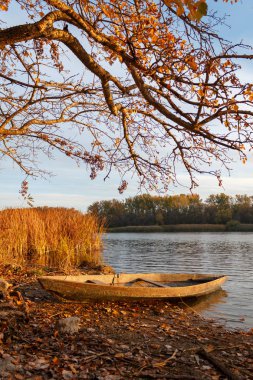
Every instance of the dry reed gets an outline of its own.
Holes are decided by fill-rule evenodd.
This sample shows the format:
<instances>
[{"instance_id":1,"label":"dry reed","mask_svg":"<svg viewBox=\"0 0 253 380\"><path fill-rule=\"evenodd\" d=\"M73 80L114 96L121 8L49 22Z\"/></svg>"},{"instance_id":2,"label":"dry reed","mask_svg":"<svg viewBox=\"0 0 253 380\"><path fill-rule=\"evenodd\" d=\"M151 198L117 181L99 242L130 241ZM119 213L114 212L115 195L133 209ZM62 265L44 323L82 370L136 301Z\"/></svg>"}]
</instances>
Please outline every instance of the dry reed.
<instances>
[{"instance_id":1,"label":"dry reed","mask_svg":"<svg viewBox=\"0 0 253 380\"><path fill-rule=\"evenodd\" d=\"M42 207L44 208L22 209L7 209L0 211L0 261L5 264L24 265L30 264L66 270L70 268L79 266L84 262L88 262L92 264L97 264L101 263L101 251L102 245L101 240L103 228L96 217L92 215L87 215L73 209Z\"/></svg>"}]
</instances>

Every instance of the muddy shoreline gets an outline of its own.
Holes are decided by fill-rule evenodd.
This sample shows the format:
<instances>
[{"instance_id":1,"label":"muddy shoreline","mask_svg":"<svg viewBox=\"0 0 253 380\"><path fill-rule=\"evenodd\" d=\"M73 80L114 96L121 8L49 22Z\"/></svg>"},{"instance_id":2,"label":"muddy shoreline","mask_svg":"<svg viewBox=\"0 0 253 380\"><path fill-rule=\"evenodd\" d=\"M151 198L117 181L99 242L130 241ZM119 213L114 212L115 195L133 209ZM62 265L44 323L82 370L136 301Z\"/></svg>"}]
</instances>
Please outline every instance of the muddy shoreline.
<instances>
[{"instance_id":1,"label":"muddy shoreline","mask_svg":"<svg viewBox=\"0 0 253 380\"><path fill-rule=\"evenodd\" d=\"M244 332L228 330L213 321L203 318L190 310L184 310L167 302L142 303L138 302L107 302L79 304L62 302L41 289L36 280L36 274L26 276L22 274L4 273L15 287L12 297L13 310L9 309L9 316L1 320L0 379L34 380L65 379L96 379L103 380L134 379L179 379L194 380L253 379L253 331ZM61 330L59 322L67 320L72 317L79 323L76 331L66 332ZM0 313L8 311L5 299L0 302Z\"/></svg>"}]
</instances>

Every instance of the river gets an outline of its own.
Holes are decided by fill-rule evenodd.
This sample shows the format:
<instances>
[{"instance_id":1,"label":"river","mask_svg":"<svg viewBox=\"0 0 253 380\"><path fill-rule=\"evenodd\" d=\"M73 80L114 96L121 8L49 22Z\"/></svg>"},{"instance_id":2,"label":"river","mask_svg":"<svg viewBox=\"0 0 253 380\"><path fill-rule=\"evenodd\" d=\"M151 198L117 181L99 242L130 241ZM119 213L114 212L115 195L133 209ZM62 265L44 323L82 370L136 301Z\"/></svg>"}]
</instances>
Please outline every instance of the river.
<instances>
[{"instance_id":1,"label":"river","mask_svg":"<svg viewBox=\"0 0 253 380\"><path fill-rule=\"evenodd\" d=\"M225 274L229 276L229 280L223 286L223 290L202 299L199 303L189 305L197 312L209 317L213 318L231 328L238 328L247 330L253 328L253 233L242 233L238 232L224 233L198 233L109 233L104 236L104 256L105 262L112 266L117 273L123 272L128 273L166 272L177 273L210 273Z\"/></svg>"}]
</instances>

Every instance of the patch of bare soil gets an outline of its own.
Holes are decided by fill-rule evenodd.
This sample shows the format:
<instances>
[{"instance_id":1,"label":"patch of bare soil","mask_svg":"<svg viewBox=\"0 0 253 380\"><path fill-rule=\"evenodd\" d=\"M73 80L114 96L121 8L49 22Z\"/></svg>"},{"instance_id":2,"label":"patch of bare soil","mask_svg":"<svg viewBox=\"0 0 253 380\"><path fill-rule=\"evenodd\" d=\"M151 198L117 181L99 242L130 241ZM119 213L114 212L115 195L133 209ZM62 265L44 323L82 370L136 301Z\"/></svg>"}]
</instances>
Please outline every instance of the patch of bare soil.
<instances>
[{"instance_id":1,"label":"patch of bare soil","mask_svg":"<svg viewBox=\"0 0 253 380\"><path fill-rule=\"evenodd\" d=\"M61 302L40 288L36 281L35 275L13 274L4 274L15 285L3 297L0 303L1 346L0 351L0 379L34 380L55 379L99 379L107 380L130 379L167 379L194 380L253 379L253 332L229 331L209 320L204 319L190 311L183 310L166 302L142 303L103 302L82 304Z\"/></svg>"}]
</instances>

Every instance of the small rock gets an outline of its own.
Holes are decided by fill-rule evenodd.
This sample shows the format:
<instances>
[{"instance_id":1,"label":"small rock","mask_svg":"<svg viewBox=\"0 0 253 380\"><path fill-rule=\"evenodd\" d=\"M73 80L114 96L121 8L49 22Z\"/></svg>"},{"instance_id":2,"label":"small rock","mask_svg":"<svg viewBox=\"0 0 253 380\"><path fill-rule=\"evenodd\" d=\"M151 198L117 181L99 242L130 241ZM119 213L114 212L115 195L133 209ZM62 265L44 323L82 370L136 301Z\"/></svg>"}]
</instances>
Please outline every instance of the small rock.
<instances>
[{"instance_id":1,"label":"small rock","mask_svg":"<svg viewBox=\"0 0 253 380\"><path fill-rule=\"evenodd\" d=\"M42 357L41 358L39 357L32 361L31 361L27 364L27 368L30 370L34 370L41 371L47 369L50 365L49 361L46 359Z\"/></svg>"},{"instance_id":2,"label":"small rock","mask_svg":"<svg viewBox=\"0 0 253 380\"><path fill-rule=\"evenodd\" d=\"M87 328L87 332L90 333L95 333L96 331L96 329L92 328Z\"/></svg>"},{"instance_id":3,"label":"small rock","mask_svg":"<svg viewBox=\"0 0 253 380\"><path fill-rule=\"evenodd\" d=\"M0 292L5 299L8 293L8 290L12 285L6 281L4 279L0 278Z\"/></svg>"},{"instance_id":4,"label":"small rock","mask_svg":"<svg viewBox=\"0 0 253 380\"><path fill-rule=\"evenodd\" d=\"M129 346L124 344L121 344L119 347L124 351L128 351L129 350Z\"/></svg>"},{"instance_id":5,"label":"small rock","mask_svg":"<svg viewBox=\"0 0 253 380\"><path fill-rule=\"evenodd\" d=\"M171 352L172 350L172 346L170 345L165 345L165 348L167 352Z\"/></svg>"},{"instance_id":6,"label":"small rock","mask_svg":"<svg viewBox=\"0 0 253 380\"><path fill-rule=\"evenodd\" d=\"M0 358L0 375L2 376L6 375L6 372L14 372L16 369L16 365L12 363L13 358L9 358L3 359ZM1 376L0 378L2 378Z\"/></svg>"},{"instance_id":7,"label":"small rock","mask_svg":"<svg viewBox=\"0 0 253 380\"><path fill-rule=\"evenodd\" d=\"M57 330L61 333L72 334L79 332L80 328L80 323L81 321L79 317L74 316L74 317L63 318L58 321L56 325Z\"/></svg>"},{"instance_id":8,"label":"small rock","mask_svg":"<svg viewBox=\"0 0 253 380\"><path fill-rule=\"evenodd\" d=\"M24 380L24 376L22 374L16 373L15 376L15 380Z\"/></svg>"},{"instance_id":9,"label":"small rock","mask_svg":"<svg viewBox=\"0 0 253 380\"><path fill-rule=\"evenodd\" d=\"M107 375L105 371L103 371L105 372L101 375L96 376L97 379L100 380L119 380L122 378L118 375L113 375L108 373Z\"/></svg>"},{"instance_id":10,"label":"small rock","mask_svg":"<svg viewBox=\"0 0 253 380\"><path fill-rule=\"evenodd\" d=\"M124 358L125 354L124 356L124 353L117 353L113 356L116 358Z\"/></svg>"},{"instance_id":11,"label":"small rock","mask_svg":"<svg viewBox=\"0 0 253 380\"><path fill-rule=\"evenodd\" d=\"M212 368L210 366L204 365L201 367L203 370L209 370Z\"/></svg>"},{"instance_id":12,"label":"small rock","mask_svg":"<svg viewBox=\"0 0 253 380\"><path fill-rule=\"evenodd\" d=\"M63 370L62 372L62 376L64 380L66 380L73 379L74 377L73 373L71 371Z\"/></svg>"},{"instance_id":13,"label":"small rock","mask_svg":"<svg viewBox=\"0 0 253 380\"><path fill-rule=\"evenodd\" d=\"M152 343L150 344L150 348L151 348L156 350L160 348L162 346L160 344Z\"/></svg>"},{"instance_id":14,"label":"small rock","mask_svg":"<svg viewBox=\"0 0 253 380\"><path fill-rule=\"evenodd\" d=\"M111 344L109 345L114 345L115 341L112 339L106 339L107 343Z\"/></svg>"}]
</instances>

